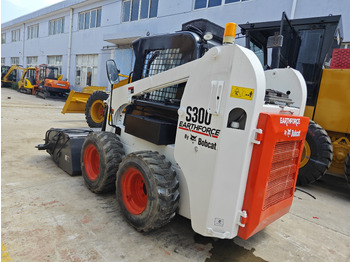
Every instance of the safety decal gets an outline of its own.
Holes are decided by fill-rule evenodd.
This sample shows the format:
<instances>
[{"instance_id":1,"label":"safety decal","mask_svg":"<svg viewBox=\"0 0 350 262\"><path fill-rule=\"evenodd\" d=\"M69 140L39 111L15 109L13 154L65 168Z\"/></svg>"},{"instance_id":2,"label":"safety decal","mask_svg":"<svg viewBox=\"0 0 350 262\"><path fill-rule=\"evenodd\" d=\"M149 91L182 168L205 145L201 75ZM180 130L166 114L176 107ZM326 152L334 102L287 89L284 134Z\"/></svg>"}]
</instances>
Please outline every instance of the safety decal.
<instances>
[{"instance_id":1,"label":"safety decal","mask_svg":"<svg viewBox=\"0 0 350 262\"><path fill-rule=\"evenodd\" d=\"M232 86L231 89L230 97L235 98L248 100L252 100L253 98L254 93L254 89L241 87L236 86Z\"/></svg>"}]
</instances>

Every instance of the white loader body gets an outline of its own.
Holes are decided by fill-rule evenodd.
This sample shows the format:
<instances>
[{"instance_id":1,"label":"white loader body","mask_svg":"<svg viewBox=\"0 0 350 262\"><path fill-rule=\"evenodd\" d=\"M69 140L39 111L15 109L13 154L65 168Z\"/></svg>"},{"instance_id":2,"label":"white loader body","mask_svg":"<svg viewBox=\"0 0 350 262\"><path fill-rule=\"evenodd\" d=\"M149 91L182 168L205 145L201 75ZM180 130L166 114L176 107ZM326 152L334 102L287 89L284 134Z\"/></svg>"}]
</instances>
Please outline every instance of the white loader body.
<instances>
[{"instance_id":1,"label":"white loader body","mask_svg":"<svg viewBox=\"0 0 350 262\"><path fill-rule=\"evenodd\" d=\"M146 150L158 151L170 161L180 183L180 197L179 214L191 219L193 230L202 235L223 238L232 238L238 235L239 228L245 226L241 219L254 215L242 209L245 198L247 181L252 159L253 145L259 145L267 131L257 128L260 113L280 115L280 124L284 129L284 135L289 139L288 132L292 132L302 140L304 130L299 130L297 124L304 112L306 97L306 84L300 73L290 68L264 71L259 60L253 52L235 44L213 47L201 58L153 76L148 77L114 90L111 103L114 110L113 123L121 129L120 138L126 154L137 151ZM133 101L133 97L176 84L186 83L179 110L175 144L167 145L156 145L126 133L123 124L123 109ZM267 88L283 92L289 91L294 106L267 105L264 100ZM240 112L244 118L236 121L230 116ZM115 132L115 128L107 125L107 131ZM295 130L289 129L292 124Z\"/></svg>"}]
</instances>

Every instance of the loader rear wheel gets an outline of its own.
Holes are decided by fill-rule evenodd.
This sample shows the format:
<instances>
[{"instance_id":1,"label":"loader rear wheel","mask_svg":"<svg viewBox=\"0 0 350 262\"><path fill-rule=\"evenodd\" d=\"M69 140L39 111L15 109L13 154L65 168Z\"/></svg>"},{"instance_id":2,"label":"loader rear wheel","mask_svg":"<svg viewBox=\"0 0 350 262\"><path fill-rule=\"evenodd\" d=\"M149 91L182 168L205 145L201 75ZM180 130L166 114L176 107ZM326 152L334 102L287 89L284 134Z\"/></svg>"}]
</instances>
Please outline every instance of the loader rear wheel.
<instances>
[{"instance_id":1,"label":"loader rear wheel","mask_svg":"<svg viewBox=\"0 0 350 262\"><path fill-rule=\"evenodd\" d=\"M91 132L85 139L82 147L81 156L81 168L83 177L86 185L92 192L99 193L103 193L114 190L115 186L116 174L120 163L124 155L123 146L117 135L109 132Z\"/></svg>"},{"instance_id":2,"label":"loader rear wheel","mask_svg":"<svg viewBox=\"0 0 350 262\"><path fill-rule=\"evenodd\" d=\"M132 153L126 156L120 165L117 175L116 187L117 189L117 199L121 209L128 222L139 231L147 232L159 228L168 223L174 216L179 204L179 190L178 192L179 183L176 177L176 173L171 168L171 163L165 159L165 156L161 155L157 152L147 151Z\"/></svg>"},{"instance_id":3,"label":"loader rear wheel","mask_svg":"<svg viewBox=\"0 0 350 262\"><path fill-rule=\"evenodd\" d=\"M346 178L347 181L349 186L350 186L350 150L346 158L345 163L344 169Z\"/></svg>"},{"instance_id":4,"label":"loader rear wheel","mask_svg":"<svg viewBox=\"0 0 350 262\"><path fill-rule=\"evenodd\" d=\"M87 101L85 109L85 117L89 127L94 128L102 127L104 116L103 112L104 110L104 101L108 98L108 94L106 92L102 91L95 91L89 98Z\"/></svg>"},{"instance_id":5,"label":"loader rear wheel","mask_svg":"<svg viewBox=\"0 0 350 262\"><path fill-rule=\"evenodd\" d=\"M300 164L299 173L297 181L297 185L305 185L314 182L322 177L328 169L332 161L333 155L333 150L332 143L327 133L321 126L314 122L315 121L310 120L307 134L304 146L304 148Z\"/></svg>"}]
</instances>

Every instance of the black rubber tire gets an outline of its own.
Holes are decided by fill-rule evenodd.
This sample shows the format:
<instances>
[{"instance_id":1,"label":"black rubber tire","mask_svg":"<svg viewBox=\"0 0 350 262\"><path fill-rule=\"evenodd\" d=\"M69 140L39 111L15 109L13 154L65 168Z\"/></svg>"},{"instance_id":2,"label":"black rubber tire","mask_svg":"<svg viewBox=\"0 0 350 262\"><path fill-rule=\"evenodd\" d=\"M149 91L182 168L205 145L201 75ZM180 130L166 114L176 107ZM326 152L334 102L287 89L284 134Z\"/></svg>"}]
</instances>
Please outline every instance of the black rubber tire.
<instances>
[{"instance_id":1,"label":"black rubber tire","mask_svg":"<svg viewBox=\"0 0 350 262\"><path fill-rule=\"evenodd\" d=\"M299 173L297 181L297 185L304 185L312 183L319 179L323 176L330 166L333 158L333 149L331 140L328 135L326 131L319 125L310 119L309 127L306 138L306 142L310 145L310 157L308 162L304 166L299 168Z\"/></svg>"},{"instance_id":2,"label":"black rubber tire","mask_svg":"<svg viewBox=\"0 0 350 262\"><path fill-rule=\"evenodd\" d=\"M117 199L123 214L129 223L137 230L143 232L148 232L166 225L175 215L178 208L180 195L178 190L179 186L175 171L171 169L171 163L166 160L165 156L153 151L142 151L132 153L126 156L120 165L117 175L116 190ZM137 169L144 179L144 183L143 187L146 195L146 200L145 209L139 214L133 214L128 211L123 199L123 182L130 167Z\"/></svg>"},{"instance_id":3,"label":"black rubber tire","mask_svg":"<svg viewBox=\"0 0 350 262\"><path fill-rule=\"evenodd\" d=\"M92 132L85 138L81 152L81 171L86 185L93 193L104 193L115 190L115 181L118 168L125 154L123 148L123 146L119 138L116 134L109 132ZM88 153L92 150L92 154Z\"/></svg>"},{"instance_id":4,"label":"black rubber tire","mask_svg":"<svg viewBox=\"0 0 350 262\"><path fill-rule=\"evenodd\" d=\"M345 173L345 177L349 186L350 186L350 151L349 151L345 161L344 170Z\"/></svg>"},{"instance_id":5,"label":"black rubber tire","mask_svg":"<svg viewBox=\"0 0 350 262\"><path fill-rule=\"evenodd\" d=\"M102 127L103 123L103 119L101 122L97 122L93 119L91 110L94 103L95 102L99 100L103 103L103 101L107 100L109 95L106 92L102 91L94 91L96 92L92 93L90 97L88 98L85 109L85 115L86 121L89 127L94 128L98 128Z\"/></svg>"}]
</instances>

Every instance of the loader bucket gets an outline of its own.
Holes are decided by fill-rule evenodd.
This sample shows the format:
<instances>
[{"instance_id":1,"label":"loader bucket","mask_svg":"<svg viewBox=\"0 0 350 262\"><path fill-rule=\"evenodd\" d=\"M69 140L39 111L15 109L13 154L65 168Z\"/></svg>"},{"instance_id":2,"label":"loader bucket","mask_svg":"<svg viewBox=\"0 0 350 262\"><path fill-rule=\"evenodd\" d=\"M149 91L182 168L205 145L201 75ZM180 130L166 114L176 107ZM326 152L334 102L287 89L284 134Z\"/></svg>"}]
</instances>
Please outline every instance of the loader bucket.
<instances>
[{"instance_id":1,"label":"loader bucket","mask_svg":"<svg viewBox=\"0 0 350 262\"><path fill-rule=\"evenodd\" d=\"M87 101L93 92L98 91L105 91L107 87L93 86L89 86L84 88L83 88L82 92L78 92L73 90L71 90L69 95L63 108L61 113L63 114L68 113L85 113L85 110ZM122 80L117 84L113 85L113 89L117 88L126 84L128 84L129 80L128 78ZM123 77L128 77L128 76L123 75L119 75Z\"/></svg>"},{"instance_id":2,"label":"loader bucket","mask_svg":"<svg viewBox=\"0 0 350 262\"><path fill-rule=\"evenodd\" d=\"M71 90L69 95L66 101L61 113L63 114L68 113L85 113L85 109L87 101L93 92L98 91L104 91L107 87L90 86L89 87L85 87L82 91L83 92L79 92L72 90Z\"/></svg>"}]
</instances>

